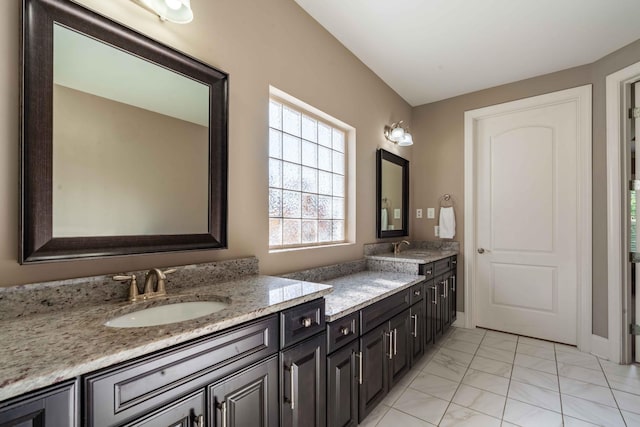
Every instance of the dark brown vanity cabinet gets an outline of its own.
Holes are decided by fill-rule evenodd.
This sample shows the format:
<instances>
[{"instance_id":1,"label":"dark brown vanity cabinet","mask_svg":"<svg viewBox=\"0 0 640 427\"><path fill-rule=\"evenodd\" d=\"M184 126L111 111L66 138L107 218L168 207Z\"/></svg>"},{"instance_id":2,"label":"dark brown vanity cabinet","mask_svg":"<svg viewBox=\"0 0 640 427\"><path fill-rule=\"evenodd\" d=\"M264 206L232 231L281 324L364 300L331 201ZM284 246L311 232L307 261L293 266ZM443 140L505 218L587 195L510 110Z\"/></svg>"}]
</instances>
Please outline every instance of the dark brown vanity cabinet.
<instances>
[{"instance_id":1,"label":"dark brown vanity cabinet","mask_svg":"<svg viewBox=\"0 0 640 427\"><path fill-rule=\"evenodd\" d=\"M318 299L282 312L280 316L281 320L280 382L280 405L281 427L324 427L326 423L326 363L327 347L325 327L324 299Z\"/></svg>"},{"instance_id":2,"label":"dark brown vanity cabinet","mask_svg":"<svg viewBox=\"0 0 640 427\"><path fill-rule=\"evenodd\" d=\"M425 329L429 322L426 316L426 304L425 300L421 300L421 301L411 306L410 311L410 320L411 324L410 327L411 355L411 363L416 360L420 359L424 353L425 349L426 338Z\"/></svg>"},{"instance_id":3,"label":"dark brown vanity cabinet","mask_svg":"<svg viewBox=\"0 0 640 427\"><path fill-rule=\"evenodd\" d=\"M73 427L78 426L77 385L75 381L60 384L26 396L0 403L0 427L26 427L30 426L37 427Z\"/></svg>"},{"instance_id":4,"label":"dark brown vanity cabinet","mask_svg":"<svg viewBox=\"0 0 640 427\"><path fill-rule=\"evenodd\" d=\"M390 335L387 323L383 324L366 334L360 338L360 360L362 372L362 379L359 385L359 420L361 421L372 411L375 406L383 400L388 390L388 368Z\"/></svg>"},{"instance_id":5,"label":"dark brown vanity cabinet","mask_svg":"<svg viewBox=\"0 0 640 427\"><path fill-rule=\"evenodd\" d=\"M451 268L449 280L450 303L451 317L451 324L457 320L457 256L451 257Z\"/></svg>"},{"instance_id":6,"label":"dark brown vanity cabinet","mask_svg":"<svg viewBox=\"0 0 640 427\"><path fill-rule=\"evenodd\" d=\"M430 346L435 344L435 327L437 316L438 294L434 279L432 279L425 282L424 287L425 291L425 315L424 334L425 350Z\"/></svg>"},{"instance_id":7,"label":"dark brown vanity cabinet","mask_svg":"<svg viewBox=\"0 0 640 427\"><path fill-rule=\"evenodd\" d=\"M124 427L205 427L205 393L203 389L197 392L181 398L174 402L161 408L158 410L131 423L126 424Z\"/></svg>"},{"instance_id":8,"label":"dark brown vanity cabinet","mask_svg":"<svg viewBox=\"0 0 640 427\"><path fill-rule=\"evenodd\" d=\"M327 425L330 427L340 427L357 426L358 422L358 388L363 374L358 340L356 339L346 346L335 352L327 357Z\"/></svg>"},{"instance_id":9,"label":"dark brown vanity cabinet","mask_svg":"<svg viewBox=\"0 0 640 427\"><path fill-rule=\"evenodd\" d=\"M209 387L208 392L209 406L212 410L209 414L208 426L240 427L250 426L263 427L277 427L279 423L278 404L278 357L274 356Z\"/></svg>"},{"instance_id":10,"label":"dark brown vanity cabinet","mask_svg":"<svg viewBox=\"0 0 640 427\"><path fill-rule=\"evenodd\" d=\"M281 352L280 356L281 362L281 426L286 427L324 427L326 423L326 338L324 332Z\"/></svg>"},{"instance_id":11,"label":"dark brown vanity cabinet","mask_svg":"<svg viewBox=\"0 0 640 427\"><path fill-rule=\"evenodd\" d=\"M425 285L427 318L431 321L431 325L426 325L425 335L427 343L434 342L442 336L455 321L457 317L457 277L456 273L457 263L457 255L425 266L421 266L420 270L424 275L427 268L433 271L436 275L433 280L428 280Z\"/></svg>"}]
</instances>

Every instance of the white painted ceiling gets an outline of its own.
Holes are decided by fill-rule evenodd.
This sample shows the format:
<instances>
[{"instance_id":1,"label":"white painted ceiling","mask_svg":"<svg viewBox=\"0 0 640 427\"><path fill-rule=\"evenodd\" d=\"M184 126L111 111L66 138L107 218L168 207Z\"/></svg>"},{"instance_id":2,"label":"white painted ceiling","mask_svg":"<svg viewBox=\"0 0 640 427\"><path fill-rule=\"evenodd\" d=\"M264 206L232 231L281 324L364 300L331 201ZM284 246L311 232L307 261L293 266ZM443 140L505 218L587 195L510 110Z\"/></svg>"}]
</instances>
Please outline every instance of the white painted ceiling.
<instances>
[{"instance_id":1,"label":"white painted ceiling","mask_svg":"<svg viewBox=\"0 0 640 427\"><path fill-rule=\"evenodd\" d=\"M410 104L416 106L491 87L590 63L640 38L640 0L294 0Z\"/></svg>"}]
</instances>

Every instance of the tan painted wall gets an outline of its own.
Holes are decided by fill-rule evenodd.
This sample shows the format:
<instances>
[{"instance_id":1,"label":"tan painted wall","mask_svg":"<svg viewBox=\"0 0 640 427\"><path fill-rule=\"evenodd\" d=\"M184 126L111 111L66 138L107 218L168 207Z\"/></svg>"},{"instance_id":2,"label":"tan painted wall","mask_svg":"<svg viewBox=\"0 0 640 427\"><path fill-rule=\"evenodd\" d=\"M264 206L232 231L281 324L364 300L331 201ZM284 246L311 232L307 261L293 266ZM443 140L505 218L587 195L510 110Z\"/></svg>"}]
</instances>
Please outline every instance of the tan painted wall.
<instances>
[{"instance_id":1,"label":"tan painted wall","mask_svg":"<svg viewBox=\"0 0 640 427\"><path fill-rule=\"evenodd\" d=\"M593 333L606 337L608 325L607 318L607 286L606 173L605 82L606 75L640 60L640 41L636 41L594 63L437 102L414 108L412 118L415 145L413 151L412 179L413 187L413 205L417 208L438 207L438 197L447 192L454 196L457 225L456 239L463 248L464 221L464 111L587 84L593 84L593 281ZM419 219L413 218L413 239L434 239L433 225L437 224L437 220ZM462 292L457 305L463 307Z\"/></svg>"},{"instance_id":2,"label":"tan painted wall","mask_svg":"<svg viewBox=\"0 0 640 427\"><path fill-rule=\"evenodd\" d=\"M251 255L259 256L261 273L274 274L362 258L362 244L375 241L375 153L378 146L410 158L410 149L395 149L382 136L383 126L397 120L409 121L411 107L291 0L227 0L194 2L195 20L187 25L160 23L158 18L129 0L81 0L80 3L162 42L223 70L230 74L229 205L229 250L131 256L89 261L73 261L40 265L21 266L17 264L18 240L19 74L20 0L5 0L0 3L0 118L0 286L124 271L227 259ZM267 141L268 96L270 84L355 127L357 131L356 167L357 205L356 241L353 245L268 254Z\"/></svg>"}]
</instances>

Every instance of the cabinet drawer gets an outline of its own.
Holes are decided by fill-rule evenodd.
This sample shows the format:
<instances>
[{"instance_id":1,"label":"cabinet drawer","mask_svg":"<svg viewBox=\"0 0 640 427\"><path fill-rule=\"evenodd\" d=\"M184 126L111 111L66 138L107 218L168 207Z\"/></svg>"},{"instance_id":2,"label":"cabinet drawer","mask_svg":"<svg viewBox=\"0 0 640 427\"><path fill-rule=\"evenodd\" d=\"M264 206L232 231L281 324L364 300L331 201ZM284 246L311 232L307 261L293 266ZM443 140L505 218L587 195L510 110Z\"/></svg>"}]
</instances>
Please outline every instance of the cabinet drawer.
<instances>
[{"instance_id":1,"label":"cabinet drawer","mask_svg":"<svg viewBox=\"0 0 640 427\"><path fill-rule=\"evenodd\" d=\"M449 258L441 260L435 262L434 265L434 275L439 275L448 271L451 269L451 260L452 259Z\"/></svg>"},{"instance_id":2,"label":"cabinet drawer","mask_svg":"<svg viewBox=\"0 0 640 427\"><path fill-rule=\"evenodd\" d=\"M397 314L409 308L410 306L410 289L406 289L388 297L361 310L361 333L364 334Z\"/></svg>"},{"instance_id":3,"label":"cabinet drawer","mask_svg":"<svg viewBox=\"0 0 640 427\"><path fill-rule=\"evenodd\" d=\"M208 384L243 367L278 352L278 319L276 314L255 322L241 326L219 334L182 345L176 348L123 365L84 377L84 387L86 395L85 425L102 427L120 425L192 391Z\"/></svg>"},{"instance_id":4,"label":"cabinet drawer","mask_svg":"<svg viewBox=\"0 0 640 427\"><path fill-rule=\"evenodd\" d=\"M204 389L176 401L152 413L125 426L126 427L150 427L169 426L174 427L204 425L205 409L205 394Z\"/></svg>"},{"instance_id":5,"label":"cabinet drawer","mask_svg":"<svg viewBox=\"0 0 640 427\"><path fill-rule=\"evenodd\" d=\"M423 300L424 298L424 282L422 282L412 286L410 289L410 304L413 305Z\"/></svg>"},{"instance_id":6,"label":"cabinet drawer","mask_svg":"<svg viewBox=\"0 0 640 427\"><path fill-rule=\"evenodd\" d=\"M434 267L433 263L428 263L430 264L419 264L419 275L427 276L426 277L427 281L428 280L434 277Z\"/></svg>"},{"instance_id":7,"label":"cabinet drawer","mask_svg":"<svg viewBox=\"0 0 640 427\"><path fill-rule=\"evenodd\" d=\"M330 353L340 348L359 336L359 312L355 312L342 318L338 319L333 322L327 323L327 352Z\"/></svg>"},{"instance_id":8,"label":"cabinet drawer","mask_svg":"<svg viewBox=\"0 0 640 427\"><path fill-rule=\"evenodd\" d=\"M303 340L325 329L325 308L324 299L321 298L292 308L280 313L281 322L280 325L281 332L280 333L281 339L280 348L286 347Z\"/></svg>"}]
</instances>

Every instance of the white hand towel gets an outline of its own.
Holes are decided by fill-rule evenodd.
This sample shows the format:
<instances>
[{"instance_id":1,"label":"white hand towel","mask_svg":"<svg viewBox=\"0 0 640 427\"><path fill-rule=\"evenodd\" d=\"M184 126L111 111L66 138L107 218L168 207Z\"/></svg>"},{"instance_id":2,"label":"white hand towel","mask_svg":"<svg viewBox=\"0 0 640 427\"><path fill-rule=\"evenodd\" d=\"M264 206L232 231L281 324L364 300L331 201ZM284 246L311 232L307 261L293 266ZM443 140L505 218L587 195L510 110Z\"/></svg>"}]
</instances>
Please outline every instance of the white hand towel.
<instances>
[{"instance_id":1,"label":"white hand towel","mask_svg":"<svg viewBox=\"0 0 640 427\"><path fill-rule=\"evenodd\" d=\"M387 231L388 229L388 215L387 210L386 208L382 208L381 211L381 230L383 231Z\"/></svg>"},{"instance_id":2,"label":"white hand towel","mask_svg":"<svg viewBox=\"0 0 640 427\"><path fill-rule=\"evenodd\" d=\"M455 216L453 207L440 207L439 228L439 238L445 238L452 239L455 235Z\"/></svg>"}]
</instances>

